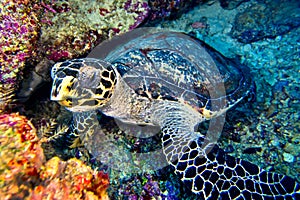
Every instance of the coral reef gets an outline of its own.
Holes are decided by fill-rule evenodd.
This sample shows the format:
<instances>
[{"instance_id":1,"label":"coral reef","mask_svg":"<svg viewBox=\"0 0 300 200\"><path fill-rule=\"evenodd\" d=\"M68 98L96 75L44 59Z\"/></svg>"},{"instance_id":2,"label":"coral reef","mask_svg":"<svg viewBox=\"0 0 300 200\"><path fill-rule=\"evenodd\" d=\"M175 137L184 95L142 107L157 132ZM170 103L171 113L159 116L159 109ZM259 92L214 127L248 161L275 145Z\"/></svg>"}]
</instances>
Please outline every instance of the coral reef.
<instances>
[{"instance_id":1,"label":"coral reef","mask_svg":"<svg viewBox=\"0 0 300 200\"><path fill-rule=\"evenodd\" d=\"M183 184L170 166L169 166L155 172L149 173L145 172L121 178L115 181L112 181L111 188L109 192L109 196L113 199L130 199L134 200L140 199L144 200L153 199L180 200L182 199L189 200L197 199L197 195L193 193L186 187Z\"/></svg>"},{"instance_id":2,"label":"coral reef","mask_svg":"<svg viewBox=\"0 0 300 200\"><path fill-rule=\"evenodd\" d=\"M180 0L150 0L149 3L150 9L151 11L150 16L150 20L152 20L162 18L172 18L180 16L182 13L188 10L188 8L190 8L200 3L204 2L206 1L200 0L193 1L189 0L188 1Z\"/></svg>"},{"instance_id":3,"label":"coral reef","mask_svg":"<svg viewBox=\"0 0 300 200\"><path fill-rule=\"evenodd\" d=\"M106 192L109 184L108 175L102 172L95 171L88 167L81 161L74 158L66 161L62 161L58 157L54 157L46 162L43 150L37 137L35 128L27 118L16 113L0 115L0 151L1 155L0 168L0 198L3 199L65 199L108 199Z\"/></svg>"},{"instance_id":4,"label":"coral reef","mask_svg":"<svg viewBox=\"0 0 300 200\"><path fill-rule=\"evenodd\" d=\"M14 92L18 86L18 76L24 67L26 59L33 56L35 53L35 43L38 38L39 27L38 14L40 10L38 8L34 8L37 1L19 1L3 0L0 4L0 21L1 19L0 28L0 61L1 65L0 76L0 113L4 111L5 107L12 101Z\"/></svg>"},{"instance_id":5,"label":"coral reef","mask_svg":"<svg viewBox=\"0 0 300 200\"><path fill-rule=\"evenodd\" d=\"M42 169L40 173L40 179L45 183L39 185L35 187L31 194L29 195L29 199L99 199L104 200L109 199L107 195L106 190L109 184L108 175L101 172L94 171L89 167L88 167L81 161L74 158L70 159L67 161L61 161L58 157L54 157L46 162Z\"/></svg>"},{"instance_id":6,"label":"coral reef","mask_svg":"<svg viewBox=\"0 0 300 200\"><path fill-rule=\"evenodd\" d=\"M152 199L167 199L172 200L179 199L178 194L179 197L179 193L176 195L168 193L168 190L172 190L173 188L170 183L167 188L162 188L166 191L163 192L161 188L162 185L165 185L163 181L161 186L154 176L153 175L147 174L142 174L138 176L133 176L124 180L119 180L120 184L115 186L116 187L114 193L112 194L112 198L117 199L120 197L127 199L139 199L143 200Z\"/></svg>"},{"instance_id":7,"label":"coral reef","mask_svg":"<svg viewBox=\"0 0 300 200\"><path fill-rule=\"evenodd\" d=\"M237 39L239 42L248 43L260 40L264 38L274 38L279 35L282 35L290 31L290 30L300 26L300 15L299 2L296 0L289 1L285 0L286 1L271 1L266 3L262 3L254 5L247 9L243 12L238 14L235 18L235 21L231 33L232 37Z\"/></svg>"},{"instance_id":8,"label":"coral reef","mask_svg":"<svg viewBox=\"0 0 300 200\"><path fill-rule=\"evenodd\" d=\"M224 140L228 139L228 136L238 138L230 142L234 147L230 154L236 156L255 162L264 168L269 170L274 171L291 176L300 181L300 177L299 175L300 169L298 164L300 152L299 148L300 135L298 130L300 126L299 121L299 114L295 108L299 100L291 100L286 93L287 89L279 89L273 96L271 102L261 103L257 102L253 103L254 113L244 113L245 117L244 120L240 117L245 108L238 114L227 113L232 122L235 114L238 119L238 123L233 124L234 129L232 131L229 135L224 135ZM227 146L228 144L223 145Z\"/></svg>"},{"instance_id":9,"label":"coral reef","mask_svg":"<svg viewBox=\"0 0 300 200\"><path fill-rule=\"evenodd\" d=\"M147 1L139 0L128 0L112 1L104 0L90 1L86 0L82 1L72 0L67 2L53 1L47 5L48 10L43 17L43 24L41 28L42 36L41 34L40 42L42 45L41 49L45 49L46 56L51 60L57 61L63 59L77 57L84 54L97 44L102 41L116 34L130 30L138 26L148 15L149 9Z\"/></svg>"},{"instance_id":10,"label":"coral reef","mask_svg":"<svg viewBox=\"0 0 300 200\"><path fill-rule=\"evenodd\" d=\"M43 150L38 143L38 139L35 134L35 129L33 126L25 117L18 114L5 114L0 116L0 133L1 147L0 151L1 155L0 168L1 173L0 178L0 195L1 199L10 199L14 198L24 199L30 191L31 183L38 181L38 173L43 164L44 160Z\"/></svg>"}]
</instances>

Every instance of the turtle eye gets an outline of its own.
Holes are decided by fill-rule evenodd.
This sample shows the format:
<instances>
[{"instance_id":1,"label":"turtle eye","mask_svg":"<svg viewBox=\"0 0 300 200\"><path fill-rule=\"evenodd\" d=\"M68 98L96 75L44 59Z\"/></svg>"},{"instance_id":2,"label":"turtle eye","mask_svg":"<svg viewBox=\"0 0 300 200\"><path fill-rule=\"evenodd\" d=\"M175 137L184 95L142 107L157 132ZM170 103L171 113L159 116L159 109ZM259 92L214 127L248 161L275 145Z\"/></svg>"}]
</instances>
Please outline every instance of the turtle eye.
<instances>
[{"instance_id":1,"label":"turtle eye","mask_svg":"<svg viewBox=\"0 0 300 200\"><path fill-rule=\"evenodd\" d=\"M56 78L63 78L67 75L62 71L58 71L55 75Z\"/></svg>"},{"instance_id":2,"label":"turtle eye","mask_svg":"<svg viewBox=\"0 0 300 200\"><path fill-rule=\"evenodd\" d=\"M51 70L51 78L54 79L56 75L57 71L57 67L54 66L56 65L54 65Z\"/></svg>"}]
</instances>

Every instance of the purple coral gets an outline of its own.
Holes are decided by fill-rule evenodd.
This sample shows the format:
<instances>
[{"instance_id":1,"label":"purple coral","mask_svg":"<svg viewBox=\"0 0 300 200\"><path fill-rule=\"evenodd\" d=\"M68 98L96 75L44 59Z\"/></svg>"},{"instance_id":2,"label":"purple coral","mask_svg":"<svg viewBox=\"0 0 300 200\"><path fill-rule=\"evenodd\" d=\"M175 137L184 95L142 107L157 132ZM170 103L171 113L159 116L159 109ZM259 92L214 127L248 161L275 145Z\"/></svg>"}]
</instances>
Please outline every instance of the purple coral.
<instances>
[{"instance_id":1,"label":"purple coral","mask_svg":"<svg viewBox=\"0 0 300 200\"><path fill-rule=\"evenodd\" d=\"M141 24L143 22L144 22L147 17L148 17L150 9L148 3L146 2L142 2L132 3L132 0L128 0L124 5L124 9L130 12L135 12L139 15L135 18L135 22L134 24L130 26L130 30L134 29L135 28ZM140 8L142 9L139 9Z\"/></svg>"},{"instance_id":2,"label":"purple coral","mask_svg":"<svg viewBox=\"0 0 300 200\"><path fill-rule=\"evenodd\" d=\"M151 8L150 20L152 20L162 18L166 18L175 16L179 15L186 10L191 7L204 1L202 0L150 0L149 2L150 10Z\"/></svg>"},{"instance_id":3,"label":"purple coral","mask_svg":"<svg viewBox=\"0 0 300 200\"><path fill-rule=\"evenodd\" d=\"M34 55L35 43L38 38L39 26L38 15L41 10L35 5L36 1L13 1L5 0L1 3L3 7L2 11L1 9L0 18L1 22L0 27L0 61L1 65L0 82L1 85L0 90L0 113L12 100L11 91L14 91L17 87L18 83L17 83L19 72L24 68L26 59L30 58ZM8 95L7 91L10 92Z\"/></svg>"},{"instance_id":4,"label":"purple coral","mask_svg":"<svg viewBox=\"0 0 300 200\"><path fill-rule=\"evenodd\" d=\"M157 199L157 197L164 197L159 186L158 182L153 180L151 175L147 174L145 174L145 176L147 179L147 181L143 187L143 190L141 198L142 200L151 199Z\"/></svg>"}]
</instances>

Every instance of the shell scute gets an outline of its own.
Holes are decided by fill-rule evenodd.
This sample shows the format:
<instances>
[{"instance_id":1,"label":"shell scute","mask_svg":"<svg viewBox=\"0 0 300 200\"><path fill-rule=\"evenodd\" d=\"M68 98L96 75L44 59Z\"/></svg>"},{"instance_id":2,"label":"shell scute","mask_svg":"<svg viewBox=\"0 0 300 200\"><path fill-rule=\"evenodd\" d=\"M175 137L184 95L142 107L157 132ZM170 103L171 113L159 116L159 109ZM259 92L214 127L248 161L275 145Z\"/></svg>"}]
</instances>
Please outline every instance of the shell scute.
<instances>
[{"instance_id":1,"label":"shell scute","mask_svg":"<svg viewBox=\"0 0 300 200\"><path fill-rule=\"evenodd\" d=\"M186 35L177 33L168 32L166 33L155 33L134 39L124 44L108 54L106 60L114 65L125 81L137 94L150 98L163 100L180 101L190 105L198 110L205 108L208 112L224 108L217 107L212 108L212 101L216 101L225 98L227 102L226 106L232 105L250 92L252 82L249 76L244 72L246 67L234 61L230 61L210 47L206 46Z\"/></svg>"}]
</instances>

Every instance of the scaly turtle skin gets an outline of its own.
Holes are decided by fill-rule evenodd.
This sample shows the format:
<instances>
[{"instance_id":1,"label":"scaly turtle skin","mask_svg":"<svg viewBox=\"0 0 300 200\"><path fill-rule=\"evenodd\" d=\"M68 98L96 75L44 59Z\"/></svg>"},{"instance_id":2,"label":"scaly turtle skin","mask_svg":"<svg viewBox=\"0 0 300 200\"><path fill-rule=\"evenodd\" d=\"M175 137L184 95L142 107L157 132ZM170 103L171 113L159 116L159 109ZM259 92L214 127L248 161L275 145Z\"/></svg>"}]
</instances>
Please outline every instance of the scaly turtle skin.
<instances>
[{"instance_id":1,"label":"scaly turtle skin","mask_svg":"<svg viewBox=\"0 0 300 200\"><path fill-rule=\"evenodd\" d=\"M222 115L227 111L253 92L253 85L248 72L230 65L226 66L216 65L199 42L181 33L166 32L149 33L123 43L112 51L105 57L105 61L98 59L88 58L71 60L55 64L52 70L53 86L50 99L57 101L69 110L74 113L73 123L64 133L76 135L78 134L84 145L92 144L91 136L97 133L96 116L95 110L99 110L106 115L126 123L155 125L161 127L163 151L169 164L173 166L183 182L187 184L194 193L198 194L200 199L299 199L299 185L292 179L286 176L268 172L251 163L224 154L213 139L195 130L199 123ZM129 38L131 33L127 33Z\"/></svg>"}]
</instances>

